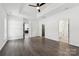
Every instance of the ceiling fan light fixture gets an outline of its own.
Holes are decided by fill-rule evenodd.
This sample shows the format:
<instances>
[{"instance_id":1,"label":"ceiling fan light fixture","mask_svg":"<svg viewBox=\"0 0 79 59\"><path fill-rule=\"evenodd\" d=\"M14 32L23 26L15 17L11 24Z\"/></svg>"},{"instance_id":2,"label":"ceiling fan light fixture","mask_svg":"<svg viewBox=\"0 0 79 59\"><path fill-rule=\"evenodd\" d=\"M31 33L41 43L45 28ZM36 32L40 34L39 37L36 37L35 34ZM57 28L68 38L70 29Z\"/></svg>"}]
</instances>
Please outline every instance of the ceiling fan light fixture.
<instances>
[{"instance_id":1,"label":"ceiling fan light fixture","mask_svg":"<svg viewBox=\"0 0 79 59\"><path fill-rule=\"evenodd\" d=\"M37 7L37 11L38 10L41 8Z\"/></svg>"}]
</instances>

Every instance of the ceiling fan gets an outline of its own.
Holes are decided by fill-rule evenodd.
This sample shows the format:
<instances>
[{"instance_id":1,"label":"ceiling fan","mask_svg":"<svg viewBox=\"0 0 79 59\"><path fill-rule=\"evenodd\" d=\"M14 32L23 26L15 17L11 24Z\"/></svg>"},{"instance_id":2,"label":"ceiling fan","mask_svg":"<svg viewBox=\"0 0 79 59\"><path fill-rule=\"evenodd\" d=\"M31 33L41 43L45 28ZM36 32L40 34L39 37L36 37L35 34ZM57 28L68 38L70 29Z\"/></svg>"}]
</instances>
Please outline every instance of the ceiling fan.
<instances>
[{"instance_id":1,"label":"ceiling fan","mask_svg":"<svg viewBox=\"0 0 79 59\"><path fill-rule=\"evenodd\" d=\"M36 7L39 13L40 11L40 7L44 5L46 3L38 3L35 5L31 5L31 4L28 6Z\"/></svg>"}]
</instances>

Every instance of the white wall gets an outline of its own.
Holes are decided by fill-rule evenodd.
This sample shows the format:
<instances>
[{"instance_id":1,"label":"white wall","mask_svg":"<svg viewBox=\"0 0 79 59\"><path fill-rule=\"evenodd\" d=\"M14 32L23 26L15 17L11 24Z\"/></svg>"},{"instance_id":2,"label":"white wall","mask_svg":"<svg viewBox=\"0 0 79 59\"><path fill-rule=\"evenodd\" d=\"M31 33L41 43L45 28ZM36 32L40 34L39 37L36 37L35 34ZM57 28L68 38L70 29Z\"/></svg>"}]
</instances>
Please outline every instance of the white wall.
<instances>
[{"instance_id":1,"label":"white wall","mask_svg":"<svg viewBox=\"0 0 79 59\"><path fill-rule=\"evenodd\" d=\"M11 15L9 15L8 18L8 39L10 40L19 39L23 38L23 21L22 17Z\"/></svg>"},{"instance_id":2,"label":"white wall","mask_svg":"<svg viewBox=\"0 0 79 59\"><path fill-rule=\"evenodd\" d=\"M34 21L31 21L31 37L40 36L38 35L39 33L39 24L38 20L35 19Z\"/></svg>"},{"instance_id":3,"label":"white wall","mask_svg":"<svg viewBox=\"0 0 79 59\"><path fill-rule=\"evenodd\" d=\"M40 28L40 30L42 30L42 25L40 24L44 24L45 26L45 37L50 39L57 40L58 40L58 20L51 19L53 18L51 17L43 19L42 19L39 24ZM40 31L40 37L42 33L42 32L43 31Z\"/></svg>"},{"instance_id":4,"label":"white wall","mask_svg":"<svg viewBox=\"0 0 79 59\"><path fill-rule=\"evenodd\" d=\"M40 30L41 30L41 25L42 23L45 24L46 34L46 38L47 38L58 41L59 40L58 37L58 25L59 21L63 19L64 20L68 18L69 18L69 22L70 24L69 29L70 27L70 33L69 31L70 35L70 44L77 46L79 46L79 6L72 8L61 12L54 15L52 15L49 17L44 18L39 22ZM41 31L38 31L40 32L39 35L41 35Z\"/></svg>"},{"instance_id":5,"label":"white wall","mask_svg":"<svg viewBox=\"0 0 79 59\"><path fill-rule=\"evenodd\" d=\"M6 26L5 23L7 19L6 18L6 14L2 7L1 6L0 4L0 51L6 42L7 40L7 34L5 28L6 30Z\"/></svg>"}]
</instances>

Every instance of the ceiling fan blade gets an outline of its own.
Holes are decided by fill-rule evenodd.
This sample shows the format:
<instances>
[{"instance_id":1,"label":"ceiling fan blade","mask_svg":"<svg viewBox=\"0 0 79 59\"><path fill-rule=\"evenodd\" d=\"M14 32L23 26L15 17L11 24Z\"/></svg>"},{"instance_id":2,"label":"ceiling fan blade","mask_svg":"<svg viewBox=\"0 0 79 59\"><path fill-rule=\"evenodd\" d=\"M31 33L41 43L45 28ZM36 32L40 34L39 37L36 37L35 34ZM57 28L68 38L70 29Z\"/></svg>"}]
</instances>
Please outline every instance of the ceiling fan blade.
<instances>
[{"instance_id":1,"label":"ceiling fan blade","mask_svg":"<svg viewBox=\"0 0 79 59\"><path fill-rule=\"evenodd\" d=\"M40 6L39 2L38 4L37 2L37 6Z\"/></svg>"},{"instance_id":2,"label":"ceiling fan blade","mask_svg":"<svg viewBox=\"0 0 79 59\"><path fill-rule=\"evenodd\" d=\"M38 6L30 5L28 6L36 7Z\"/></svg>"},{"instance_id":3,"label":"ceiling fan blade","mask_svg":"<svg viewBox=\"0 0 79 59\"><path fill-rule=\"evenodd\" d=\"M40 9L38 9L38 12L40 12Z\"/></svg>"},{"instance_id":4,"label":"ceiling fan blade","mask_svg":"<svg viewBox=\"0 0 79 59\"><path fill-rule=\"evenodd\" d=\"M41 3L40 6L44 5L46 3Z\"/></svg>"}]
</instances>

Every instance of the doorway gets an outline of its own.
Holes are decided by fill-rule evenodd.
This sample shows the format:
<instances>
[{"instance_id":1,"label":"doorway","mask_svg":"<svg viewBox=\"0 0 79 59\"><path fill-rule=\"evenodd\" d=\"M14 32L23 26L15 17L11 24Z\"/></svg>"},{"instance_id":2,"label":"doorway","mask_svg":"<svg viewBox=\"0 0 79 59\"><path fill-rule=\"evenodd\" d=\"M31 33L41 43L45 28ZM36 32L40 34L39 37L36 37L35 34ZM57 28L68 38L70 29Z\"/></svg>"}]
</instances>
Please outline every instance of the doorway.
<instances>
[{"instance_id":1,"label":"doorway","mask_svg":"<svg viewBox=\"0 0 79 59\"><path fill-rule=\"evenodd\" d=\"M23 39L30 37L29 36L29 27L30 29L29 24L25 23L24 23L23 24Z\"/></svg>"},{"instance_id":2,"label":"doorway","mask_svg":"<svg viewBox=\"0 0 79 59\"><path fill-rule=\"evenodd\" d=\"M45 37L45 26L46 25L42 24L42 37Z\"/></svg>"}]
</instances>

